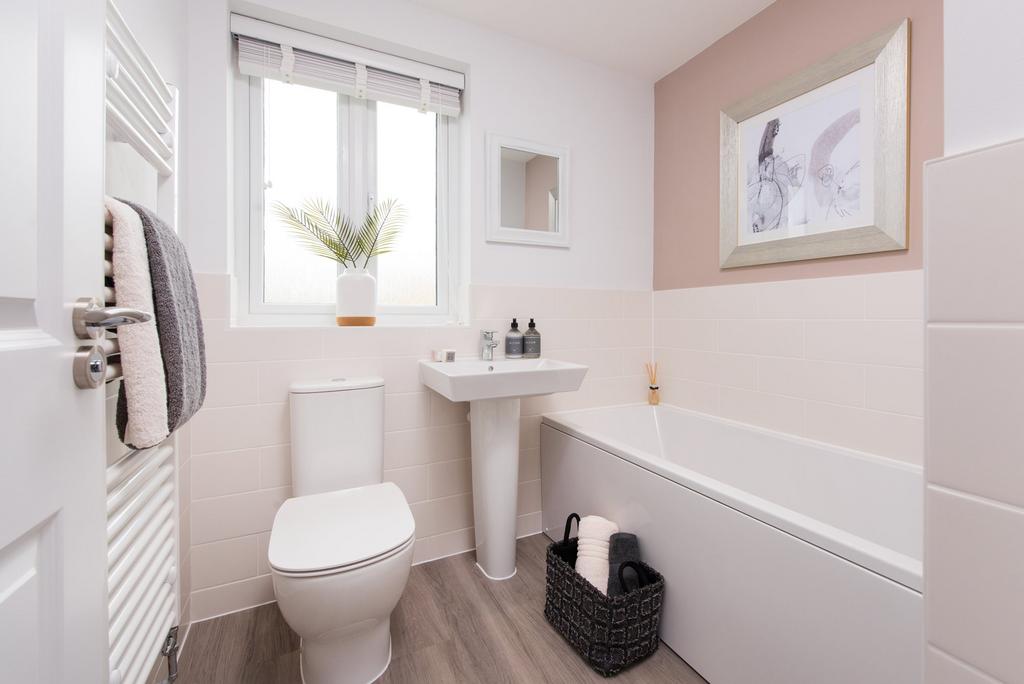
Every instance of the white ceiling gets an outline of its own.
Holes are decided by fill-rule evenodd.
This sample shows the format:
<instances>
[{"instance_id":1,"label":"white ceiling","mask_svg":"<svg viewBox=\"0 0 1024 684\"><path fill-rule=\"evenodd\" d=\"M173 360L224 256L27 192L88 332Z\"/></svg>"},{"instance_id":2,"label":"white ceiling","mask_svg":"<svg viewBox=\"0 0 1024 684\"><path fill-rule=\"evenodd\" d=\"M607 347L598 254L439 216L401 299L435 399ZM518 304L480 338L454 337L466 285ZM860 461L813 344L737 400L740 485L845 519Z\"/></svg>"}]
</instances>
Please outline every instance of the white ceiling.
<instances>
[{"instance_id":1,"label":"white ceiling","mask_svg":"<svg viewBox=\"0 0 1024 684\"><path fill-rule=\"evenodd\" d=\"M477 24L593 62L616 68L653 80L662 77L768 6L772 0L411 0L416 3Z\"/></svg>"}]
</instances>

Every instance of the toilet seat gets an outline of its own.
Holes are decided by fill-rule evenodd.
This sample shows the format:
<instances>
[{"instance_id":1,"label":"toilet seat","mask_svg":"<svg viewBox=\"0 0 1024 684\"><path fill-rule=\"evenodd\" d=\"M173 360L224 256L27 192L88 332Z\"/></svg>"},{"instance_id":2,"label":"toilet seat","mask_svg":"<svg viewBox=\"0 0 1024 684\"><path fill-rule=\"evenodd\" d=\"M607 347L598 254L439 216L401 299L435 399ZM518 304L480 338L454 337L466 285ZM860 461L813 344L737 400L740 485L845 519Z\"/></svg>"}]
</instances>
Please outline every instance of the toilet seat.
<instances>
[{"instance_id":1,"label":"toilet seat","mask_svg":"<svg viewBox=\"0 0 1024 684\"><path fill-rule=\"evenodd\" d=\"M274 520L268 552L269 565L276 574L298 577L309 577L341 573L385 561L403 551L414 542L415 523L408 505L400 489L393 483L386 483L292 498L283 503Z\"/></svg>"}]
</instances>

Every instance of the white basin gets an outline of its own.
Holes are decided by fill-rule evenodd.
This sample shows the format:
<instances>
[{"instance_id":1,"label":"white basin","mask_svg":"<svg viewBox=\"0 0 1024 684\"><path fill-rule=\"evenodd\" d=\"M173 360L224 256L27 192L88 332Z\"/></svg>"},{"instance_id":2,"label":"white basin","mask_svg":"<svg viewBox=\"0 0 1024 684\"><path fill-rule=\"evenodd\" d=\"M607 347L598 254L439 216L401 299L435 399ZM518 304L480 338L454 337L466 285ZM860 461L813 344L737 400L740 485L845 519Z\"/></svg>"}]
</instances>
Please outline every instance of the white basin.
<instances>
[{"instance_id":1,"label":"white basin","mask_svg":"<svg viewBox=\"0 0 1024 684\"><path fill-rule=\"evenodd\" d=\"M539 395L578 390L588 369L583 365L544 358L540 359L504 360L485 361L473 359L439 362L420 361L420 378L422 383L452 401L470 401L474 400Z\"/></svg>"},{"instance_id":2,"label":"white basin","mask_svg":"<svg viewBox=\"0 0 1024 684\"><path fill-rule=\"evenodd\" d=\"M511 578L516 572L516 548L520 397L578 390L589 368L579 364L547 359L499 360L491 361L465 359L452 362L436 362L420 361L420 379L423 384L452 401L468 401L470 405L474 529L478 567L488 578L497 580Z\"/></svg>"}]
</instances>

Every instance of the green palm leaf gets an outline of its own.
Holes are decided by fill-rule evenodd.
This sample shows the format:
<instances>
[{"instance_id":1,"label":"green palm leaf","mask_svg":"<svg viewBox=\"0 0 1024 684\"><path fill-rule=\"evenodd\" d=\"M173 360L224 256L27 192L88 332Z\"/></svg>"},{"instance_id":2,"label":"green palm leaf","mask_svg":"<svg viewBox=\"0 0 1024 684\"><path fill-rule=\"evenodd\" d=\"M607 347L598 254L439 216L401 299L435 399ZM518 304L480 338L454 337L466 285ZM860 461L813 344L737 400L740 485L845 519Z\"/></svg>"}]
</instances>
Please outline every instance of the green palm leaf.
<instances>
[{"instance_id":1,"label":"green palm leaf","mask_svg":"<svg viewBox=\"0 0 1024 684\"><path fill-rule=\"evenodd\" d=\"M394 199L388 199L376 204L373 211L367 215L358 236L357 240L361 253L365 257L364 268L371 258L393 251L405 222L406 216L404 208Z\"/></svg>"},{"instance_id":2,"label":"green palm leaf","mask_svg":"<svg viewBox=\"0 0 1024 684\"><path fill-rule=\"evenodd\" d=\"M356 267L360 258L365 268L371 258L390 252L395 248L406 217L403 207L395 199L387 199L377 204L371 212L366 215L362 225L357 229L349 217L342 214L327 200L316 198L306 199L301 209L290 207L281 202L274 202L273 210L278 219L289 229L302 244L314 254L338 262L346 266Z\"/></svg>"},{"instance_id":3,"label":"green palm leaf","mask_svg":"<svg viewBox=\"0 0 1024 684\"><path fill-rule=\"evenodd\" d=\"M343 231L338 229L337 221L323 211L327 204L318 206L310 202L301 210L292 208L280 202L276 202L273 208L275 214L300 242L316 255L339 262L344 265L353 264L358 256L353 254L349 244L343 238ZM347 229L351 232L350 223Z\"/></svg>"}]
</instances>

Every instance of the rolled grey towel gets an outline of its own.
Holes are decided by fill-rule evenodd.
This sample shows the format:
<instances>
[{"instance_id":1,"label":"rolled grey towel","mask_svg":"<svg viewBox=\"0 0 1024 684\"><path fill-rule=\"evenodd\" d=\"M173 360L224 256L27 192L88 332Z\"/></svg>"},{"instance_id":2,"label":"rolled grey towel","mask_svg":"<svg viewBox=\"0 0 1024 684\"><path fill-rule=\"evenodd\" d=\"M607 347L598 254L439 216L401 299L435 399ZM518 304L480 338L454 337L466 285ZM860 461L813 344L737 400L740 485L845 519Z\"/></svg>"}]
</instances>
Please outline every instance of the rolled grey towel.
<instances>
[{"instance_id":1,"label":"rolled grey towel","mask_svg":"<svg viewBox=\"0 0 1024 684\"><path fill-rule=\"evenodd\" d=\"M623 594L638 588L638 579L635 572L627 570L624 577L627 586L625 590L620 584L618 575L620 564L630 561L638 562L641 560L638 540L635 534L619 532L611 535L609 542L609 575L607 593L609 597Z\"/></svg>"}]
</instances>

